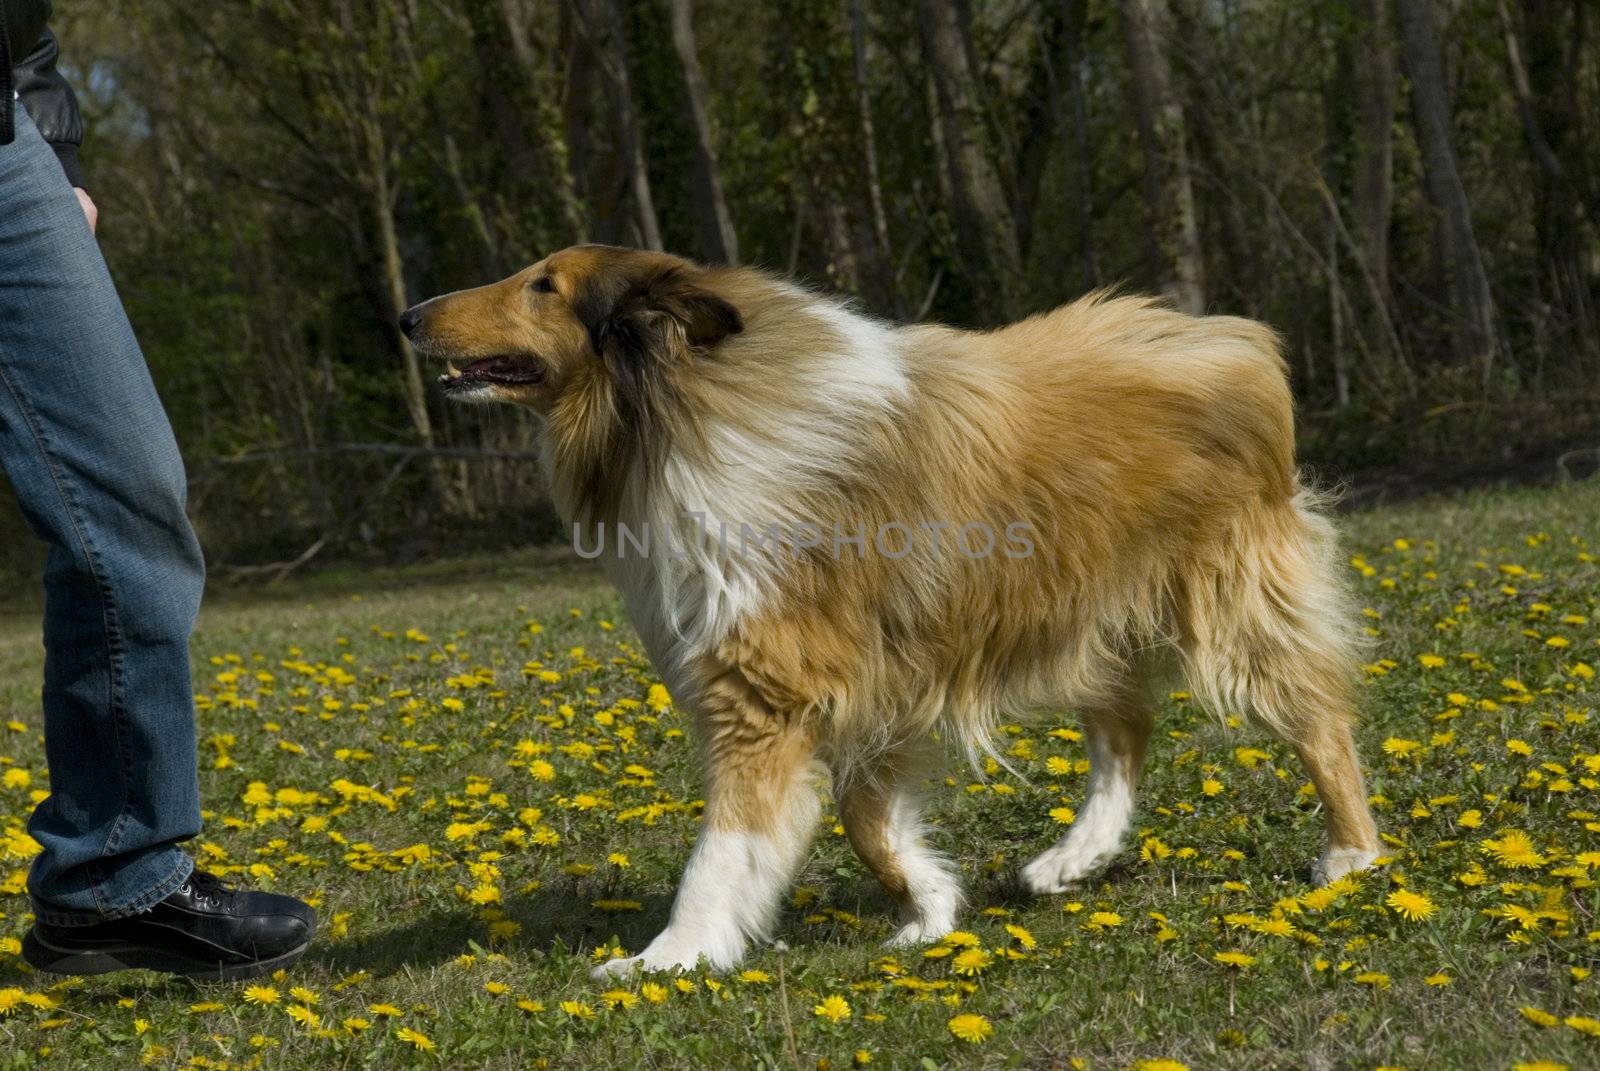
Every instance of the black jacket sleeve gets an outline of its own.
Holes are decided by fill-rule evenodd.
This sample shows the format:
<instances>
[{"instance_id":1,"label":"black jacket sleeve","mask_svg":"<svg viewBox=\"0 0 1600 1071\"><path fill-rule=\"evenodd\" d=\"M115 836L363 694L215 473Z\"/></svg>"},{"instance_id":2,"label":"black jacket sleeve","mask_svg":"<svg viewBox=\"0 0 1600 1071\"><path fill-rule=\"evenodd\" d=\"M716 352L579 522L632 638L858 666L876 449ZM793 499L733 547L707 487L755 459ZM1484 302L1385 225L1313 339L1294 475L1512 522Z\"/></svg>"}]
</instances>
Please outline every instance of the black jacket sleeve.
<instances>
[{"instance_id":1,"label":"black jacket sleeve","mask_svg":"<svg viewBox=\"0 0 1600 1071\"><path fill-rule=\"evenodd\" d=\"M78 160L78 151L83 135L81 115L76 94L55 66L59 50L56 39L50 29L45 29L30 53L14 65L15 88L21 103L27 110L45 139L55 151L68 178L74 186L84 186L84 180Z\"/></svg>"}]
</instances>

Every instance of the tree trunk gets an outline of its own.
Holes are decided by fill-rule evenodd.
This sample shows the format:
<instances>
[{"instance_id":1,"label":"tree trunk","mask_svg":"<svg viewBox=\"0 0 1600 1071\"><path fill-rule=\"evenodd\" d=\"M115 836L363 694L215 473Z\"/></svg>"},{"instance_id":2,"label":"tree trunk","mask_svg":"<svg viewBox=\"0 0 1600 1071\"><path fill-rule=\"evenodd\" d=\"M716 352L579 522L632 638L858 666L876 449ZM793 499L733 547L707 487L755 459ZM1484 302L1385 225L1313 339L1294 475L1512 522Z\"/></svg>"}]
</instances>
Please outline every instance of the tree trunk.
<instances>
[{"instance_id":1,"label":"tree trunk","mask_svg":"<svg viewBox=\"0 0 1600 1071\"><path fill-rule=\"evenodd\" d=\"M1411 109L1422 161L1427 195L1440 217L1440 246L1456 321L1457 359L1477 365L1486 387L1499 351L1494 303L1473 226L1453 140L1453 115L1445 78L1441 49L1430 0L1398 0L1404 66L1411 85Z\"/></svg>"},{"instance_id":2,"label":"tree trunk","mask_svg":"<svg viewBox=\"0 0 1600 1071\"><path fill-rule=\"evenodd\" d=\"M1151 268L1162 290L1181 310L1201 314L1205 307L1203 259L1190 172L1183 105L1175 89L1167 52L1171 21L1166 0L1120 0L1133 76L1139 131L1145 159L1145 195L1149 217Z\"/></svg>"},{"instance_id":3,"label":"tree trunk","mask_svg":"<svg viewBox=\"0 0 1600 1071\"><path fill-rule=\"evenodd\" d=\"M591 0L567 0L558 4L559 48L562 59L559 81L562 86L562 129L568 150L576 200L587 208L593 240L610 243L614 238L616 212L609 196L610 185L601 180L601 152L596 139L595 105L599 82L595 19L590 11Z\"/></svg>"},{"instance_id":4,"label":"tree trunk","mask_svg":"<svg viewBox=\"0 0 1600 1071\"><path fill-rule=\"evenodd\" d=\"M634 208L639 241L644 248L660 251L664 248L649 175L642 131L633 96L625 29L626 13L623 0L599 0L603 39L599 50L606 73L614 121Z\"/></svg>"},{"instance_id":5,"label":"tree trunk","mask_svg":"<svg viewBox=\"0 0 1600 1071\"><path fill-rule=\"evenodd\" d=\"M559 213L568 241L581 242L586 238L586 226L567 141L560 133L560 117L541 83L542 61L529 35L524 0L499 0L500 14L512 55L528 86L530 98L536 103L532 115L524 120L523 127L531 136L547 179L552 183Z\"/></svg>"},{"instance_id":6,"label":"tree trunk","mask_svg":"<svg viewBox=\"0 0 1600 1071\"><path fill-rule=\"evenodd\" d=\"M696 142L696 181L703 243L708 260L736 265L739 259L736 233L722 187L707 108L707 89L699 60L693 27L691 0L671 0L671 22L673 42L681 66L689 111Z\"/></svg>"},{"instance_id":7,"label":"tree trunk","mask_svg":"<svg viewBox=\"0 0 1600 1071\"><path fill-rule=\"evenodd\" d=\"M1087 0L1062 0L1065 7L1063 53L1065 64L1058 77L1065 80L1072 122L1074 195L1078 225L1083 289L1087 291L1100 285L1094 236L1095 210L1094 205L1093 156L1090 139L1087 106L1088 63L1084 46Z\"/></svg>"},{"instance_id":8,"label":"tree trunk","mask_svg":"<svg viewBox=\"0 0 1600 1071\"><path fill-rule=\"evenodd\" d=\"M868 308L903 320L909 312L894 265L881 177L876 127L871 104L865 0L850 0L854 91L861 146L867 215L860 228L867 232L861 243L861 292Z\"/></svg>"},{"instance_id":9,"label":"tree trunk","mask_svg":"<svg viewBox=\"0 0 1600 1071\"><path fill-rule=\"evenodd\" d=\"M1580 203L1591 227L1600 226L1600 171L1582 153L1579 79L1586 34L1582 3L1561 4L1553 0L1523 0L1522 7L1527 46L1524 58L1516 26L1503 0L1497 2L1513 89L1526 136L1537 165L1553 183L1563 185L1565 198ZM1570 7L1571 19L1564 13Z\"/></svg>"},{"instance_id":10,"label":"tree trunk","mask_svg":"<svg viewBox=\"0 0 1600 1071\"><path fill-rule=\"evenodd\" d=\"M979 76L971 60L961 0L918 0L924 54L936 89L938 119L953 199L952 209L958 246L971 286L986 293L998 319L1010 320L1021 316L1025 306L1021 255L1013 218L998 168L991 156L981 103Z\"/></svg>"},{"instance_id":11,"label":"tree trunk","mask_svg":"<svg viewBox=\"0 0 1600 1071\"><path fill-rule=\"evenodd\" d=\"M441 166L449 180L456 198L482 251L482 262L486 275L500 270L500 250L489 218L467 178L458 142L448 124L436 89L429 89L424 98L429 123L437 132L437 143L441 153ZM397 37L411 80L420 88L428 83L415 44L416 26L414 12L402 4L397 10L399 14Z\"/></svg>"},{"instance_id":12,"label":"tree trunk","mask_svg":"<svg viewBox=\"0 0 1600 1071\"><path fill-rule=\"evenodd\" d=\"M1396 81L1394 50L1388 0L1360 0L1358 33L1346 39L1350 88L1356 104L1355 126L1349 163L1351 218L1371 284L1387 307L1390 301L1388 234L1393 207L1392 132Z\"/></svg>"},{"instance_id":13,"label":"tree trunk","mask_svg":"<svg viewBox=\"0 0 1600 1071\"><path fill-rule=\"evenodd\" d=\"M1016 161L1013 168L1011 199L1021 254L1025 263L1036 232L1035 217L1044 174L1058 147L1064 125L1061 86L1062 70L1071 64L1064 58L1066 31L1063 19L1070 14L1047 4L1039 12L1037 56L1029 73L1017 126L1020 133L1012 155ZM1073 6L1071 0L1062 7Z\"/></svg>"},{"instance_id":14,"label":"tree trunk","mask_svg":"<svg viewBox=\"0 0 1600 1071\"><path fill-rule=\"evenodd\" d=\"M1172 7L1175 23L1173 41L1188 70L1198 73L1184 110L1186 132L1193 140L1191 182L1201 189L1199 203L1209 207L1225 271L1206 280L1211 301L1260 317L1271 288L1263 284L1257 230L1246 217L1244 167L1238 163L1237 145L1248 140L1231 138L1236 113L1230 67L1219 57L1214 42L1215 31L1201 4L1179 2ZM1204 231L1197 210L1196 228Z\"/></svg>"},{"instance_id":15,"label":"tree trunk","mask_svg":"<svg viewBox=\"0 0 1600 1071\"><path fill-rule=\"evenodd\" d=\"M1580 6L1541 0L1524 0L1520 28L1503 0L1495 4L1505 47L1509 80L1535 171L1534 217L1541 285L1549 301L1559 306L1561 318L1573 326L1566 344L1595 349L1595 313L1583 252L1593 240L1584 235L1585 216L1591 233L1600 225L1600 204L1595 195L1594 170L1581 153L1578 72L1582 55L1584 26Z\"/></svg>"},{"instance_id":16,"label":"tree trunk","mask_svg":"<svg viewBox=\"0 0 1600 1071\"><path fill-rule=\"evenodd\" d=\"M870 99L866 50L865 18L862 0L851 0L852 46L858 115L862 140L866 183L873 232L879 258L885 265L891 261L891 249L882 193L875 131Z\"/></svg>"},{"instance_id":17,"label":"tree trunk","mask_svg":"<svg viewBox=\"0 0 1600 1071\"><path fill-rule=\"evenodd\" d=\"M409 306L404 269L396 227L383 136L374 117L366 124L363 132L366 145L370 199L378 232L378 251L382 264L384 296L387 300L388 327L402 361L404 396L413 428L420 443L431 446L434 438L419 357L399 328L399 317Z\"/></svg>"}]
</instances>

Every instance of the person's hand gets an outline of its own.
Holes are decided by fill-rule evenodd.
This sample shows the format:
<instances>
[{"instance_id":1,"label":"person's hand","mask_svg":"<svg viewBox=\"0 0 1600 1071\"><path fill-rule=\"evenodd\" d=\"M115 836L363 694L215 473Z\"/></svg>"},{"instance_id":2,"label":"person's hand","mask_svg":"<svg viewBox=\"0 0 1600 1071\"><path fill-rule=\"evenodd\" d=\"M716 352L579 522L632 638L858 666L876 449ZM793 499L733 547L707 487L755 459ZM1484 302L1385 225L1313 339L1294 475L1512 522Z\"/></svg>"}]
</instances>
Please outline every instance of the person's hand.
<instances>
[{"instance_id":1,"label":"person's hand","mask_svg":"<svg viewBox=\"0 0 1600 1071\"><path fill-rule=\"evenodd\" d=\"M92 232L96 231L98 219L98 209L87 191L80 187L74 187L74 192L85 215Z\"/></svg>"}]
</instances>

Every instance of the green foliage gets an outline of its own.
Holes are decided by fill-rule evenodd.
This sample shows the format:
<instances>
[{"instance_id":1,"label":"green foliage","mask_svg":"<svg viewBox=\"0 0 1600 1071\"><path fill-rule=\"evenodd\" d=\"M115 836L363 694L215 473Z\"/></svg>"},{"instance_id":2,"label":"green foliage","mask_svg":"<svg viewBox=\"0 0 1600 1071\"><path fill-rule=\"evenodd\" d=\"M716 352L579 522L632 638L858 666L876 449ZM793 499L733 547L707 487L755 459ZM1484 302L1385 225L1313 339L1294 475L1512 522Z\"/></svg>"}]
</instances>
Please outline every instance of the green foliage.
<instances>
[{"instance_id":1,"label":"green foliage","mask_svg":"<svg viewBox=\"0 0 1600 1071\"><path fill-rule=\"evenodd\" d=\"M90 182L104 209L103 242L196 476L196 504L214 559L224 563L290 557L320 539L326 556L381 554L430 527L505 545L528 538L523 518L541 495L530 421L514 413L453 409L426 397L433 445L480 456L405 461L350 445L430 445L408 408L393 305L498 277L579 238L632 242L639 231L622 161L601 0L225 0L203 4L62 5L66 63L86 101ZM1172 77L1184 114L1210 310L1263 317L1286 335L1310 460L1340 474L1390 466L1450 467L1534 456L1592 438L1600 421L1591 382L1600 363L1600 272L1594 179L1596 30L1560 5L1511 5L1513 27L1532 65L1533 110L1569 179L1553 180L1540 168L1512 88L1495 4L1457 5L1439 14L1461 169L1507 348L1486 378L1464 353L1409 111L1409 86L1396 60L1386 298L1375 300L1354 241L1354 159L1365 140L1350 80L1363 69L1361 5L1254 0L1233 5L1170 0ZM996 319L995 282L963 263L916 4L864 0L866 80L857 86L849 0L696 0L693 16L721 176L744 259L854 294L870 312L983 326ZM1100 285L1155 288L1134 88L1119 3L1084 0L1076 64L1068 63L1069 0L970 0L968 35L981 80L981 124L1022 231L1026 307L1046 309ZM706 207L697 200L693 130L664 0L624 3L628 70L658 218L669 248L700 255ZM872 120L887 244L876 239L858 94L863 87ZM397 276L391 278L383 222L393 224ZM1479 418L1439 423L1440 410Z\"/></svg>"}]
</instances>

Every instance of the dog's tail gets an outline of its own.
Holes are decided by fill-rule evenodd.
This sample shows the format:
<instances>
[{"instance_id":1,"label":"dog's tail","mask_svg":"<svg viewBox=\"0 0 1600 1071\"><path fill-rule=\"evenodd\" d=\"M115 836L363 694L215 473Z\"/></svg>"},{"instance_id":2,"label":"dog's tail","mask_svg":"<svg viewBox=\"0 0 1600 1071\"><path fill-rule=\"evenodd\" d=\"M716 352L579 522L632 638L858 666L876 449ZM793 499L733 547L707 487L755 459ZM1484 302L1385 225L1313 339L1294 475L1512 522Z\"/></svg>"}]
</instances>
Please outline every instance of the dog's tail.
<instances>
[{"instance_id":1,"label":"dog's tail","mask_svg":"<svg viewBox=\"0 0 1600 1071\"><path fill-rule=\"evenodd\" d=\"M1302 485L1288 502L1262 503L1241 513L1211 560L1188 576L1180 612L1182 665L1192 692L1219 715L1239 713L1281 738L1292 741L1306 739L1309 729L1328 719L1347 720L1354 716L1359 640L1352 608L1341 579L1335 531L1323 511L1327 500L1320 492Z\"/></svg>"}]
</instances>

